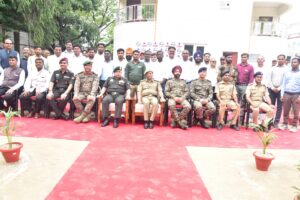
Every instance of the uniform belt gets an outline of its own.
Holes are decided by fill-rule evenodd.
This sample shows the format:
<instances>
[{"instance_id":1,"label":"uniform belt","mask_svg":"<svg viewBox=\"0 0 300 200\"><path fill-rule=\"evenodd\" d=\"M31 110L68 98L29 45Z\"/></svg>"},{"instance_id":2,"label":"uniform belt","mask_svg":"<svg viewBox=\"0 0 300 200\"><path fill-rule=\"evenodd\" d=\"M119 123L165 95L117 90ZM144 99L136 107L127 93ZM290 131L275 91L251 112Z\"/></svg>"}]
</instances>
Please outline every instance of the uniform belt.
<instances>
[{"instance_id":1,"label":"uniform belt","mask_svg":"<svg viewBox=\"0 0 300 200\"><path fill-rule=\"evenodd\" d=\"M283 93L290 95L300 95L300 92L286 92L286 91Z\"/></svg>"},{"instance_id":2,"label":"uniform belt","mask_svg":"<svg viewBox=\"0 0 300 200\"><path fill-rule=\"evenodd\" d=\"M143 95L143 97L148 97L149 96L153 97L157 97L157 95L154 95L150 94L148 95Z\"/></svg>"},{"instance_id":3,"label":"uniform belt","mask_svg":"<svg viewBox=\"0 0 300 200\"><path fill-rule=\"evenodd\" d=\"M124 95L118 92L109 92L110 95Z\"/></svg>"}]
</instances>

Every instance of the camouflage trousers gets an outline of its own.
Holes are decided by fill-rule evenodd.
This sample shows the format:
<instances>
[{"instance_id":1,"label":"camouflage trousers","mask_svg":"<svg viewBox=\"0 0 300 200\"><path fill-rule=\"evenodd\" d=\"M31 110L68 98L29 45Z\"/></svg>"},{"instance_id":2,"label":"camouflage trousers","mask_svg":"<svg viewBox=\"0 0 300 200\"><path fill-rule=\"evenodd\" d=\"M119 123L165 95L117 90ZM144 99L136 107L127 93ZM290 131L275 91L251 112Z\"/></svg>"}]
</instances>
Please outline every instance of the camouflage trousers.
<instances>
[{"instance_id":1,"label":"camouflage trousers","mask_svg":"<svg viewBox=\"0 0 300 200\"><path fill-rule=\"evenodd\" d=\"M214 102L209 102L206 104L204 104L200 101L194 101L193 104L196 115L196 116L198 119L202 119L203 117L203 113L206 112L206 114L210 115L214 113L216 110L216 108L214 104L212 103Z\"/></svg>"},{"instance_id":2,"label":"camouflage trousers","mask_svg":"<svg viewBox=\"0 0 300 200\"><path fill-rule=\"evenodd\" d=\"M191 107L190 103L186 100L182 101L179 105L181 105L183 107L181 111L177 111L176 107L176 103L174 99L169 99L168 101L168 105L170 112L171 110L171 115L172 119L173 119L177 122L182 121L180 120L185 120L187 117L187 115L191 109Z\"/></svg>"},{"instance_id":3,"label":"camouflage trousers","mask_svg":"<svg viewBox=\"0 0 300 200\"><path fill-rule=\"evenodd\" d=\"M78 99L73 99L74 104L76 108L80 113L84 111L86 113L90 113L92 109L95 102L96 97L93 98L93 100L90 100L87 102L85 107L83 107L82 100L87 99L87 98L89 95L85 93L79 93L78 95Z\"/></svg>"}]
</instances>

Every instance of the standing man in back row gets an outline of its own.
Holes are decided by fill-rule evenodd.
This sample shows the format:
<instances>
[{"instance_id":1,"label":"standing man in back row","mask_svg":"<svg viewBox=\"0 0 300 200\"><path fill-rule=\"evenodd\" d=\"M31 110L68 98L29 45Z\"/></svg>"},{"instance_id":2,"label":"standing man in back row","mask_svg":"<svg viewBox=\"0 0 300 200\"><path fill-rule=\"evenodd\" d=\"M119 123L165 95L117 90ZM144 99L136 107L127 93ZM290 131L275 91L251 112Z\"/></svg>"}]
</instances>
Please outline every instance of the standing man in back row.
<instances>
[{"instance_id":1,"label":"standing man in back row","mask_svg":"<svg viewBox=\"0 0 300 200\"><path fill-rule=\"evenodd\" d=\"M275 105L276 103L276 113L274 123L274 128L278 128L281 116L282 110L281 91L283 83L284 76L286 72L285 59L285 55L281 54L277 56L277 62L278 62L277 66L272 67L269 74L268 75L268 80L267 85L272 104Z\"/></svg>"},{"instance_id":2,"label":"standing man in back row","mask_svg":"<svg viewBox=\"0 0 300 200\"><path fill-rule=\"evenodd\" d=\"M144 63L139 61L139 52L140 51L137 50L133 51L133 61L127 63L126 67L125 68L125 77L128 81L130 85L130 96L132 99L135 95L137 91L137 88L140 83L140 81L144 79L144 74L146 70L145 64Z\"/></svg>"}]
</instances>

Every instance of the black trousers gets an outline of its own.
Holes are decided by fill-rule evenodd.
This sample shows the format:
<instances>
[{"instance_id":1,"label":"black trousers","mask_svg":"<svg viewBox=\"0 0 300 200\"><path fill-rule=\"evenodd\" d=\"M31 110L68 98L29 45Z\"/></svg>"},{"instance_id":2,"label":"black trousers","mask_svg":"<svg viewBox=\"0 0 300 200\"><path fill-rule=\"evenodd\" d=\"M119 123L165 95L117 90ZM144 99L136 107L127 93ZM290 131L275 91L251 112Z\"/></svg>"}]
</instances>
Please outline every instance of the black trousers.
<instances>
[{"instance_id":1,"label":"black trousers","mask_svg":"<svg viewBox=\"0 0 300 200\"><path fill-rule=\"evenodd\" d=\"M276 113L275 117L274 124L278 124L280 121L281 116L282 112L282 106L281 95L281 91L277 92L278 93L273 92L269 87L268 89L269 94L271 101L271 102L274 106L276 103Z\"/></svg>"},{"instance_id":2,"label":"black trousers","mask_svg":"<svg viewBox=\"0 0 300 200\"><path fill-rule=\"evenodd\" d=\"M54 112L55 112L56 116L61 116L64 110L66 105L70 100L71 97L69 93L66 98L64 100L60 100L57 102L56 98L60 98L61 94L62 94L66 91L65 90L61 91L63 90L55 90L53 91L54 97L50 100L46 100L48 101L50 106Z\"/></svg>"},{"instance_id":3,"label":"black trousers","mask_svg":"<svg viewBox=\"0 0 300 200\"><path fill-rule=\"evenodd\" d=\"M10 88L6 86L0 86L0 97L1 95L0 102L0 109L3 109L4 107L4 100L6 101L8 109L10 107L12 107L14 111L15 110L17 109L17 98L16 98L18 90L16 90L11 94L6 94L6 93Z\"/></svg>"},{"instance_id":4,"label":"black trousers","mask_svg":"<svg viewBox=\"0 0 300 200\"><path fill-rule=\"evenodd\" d=\"M45 102L46 98L46 92L41 93L38 95L37 96L36 95L36 91L35 90L31 92L30 92L28 96L24 96L23 92L19 97L21 102L22 107L23 105L24 110L28 110L30 113L32 110L32 101L31 97L33 96L36 96L36 100L35 101L35 106L33 110L33 113L39 113L41 109L42 104Z\"/></svg>"}]
</instances>

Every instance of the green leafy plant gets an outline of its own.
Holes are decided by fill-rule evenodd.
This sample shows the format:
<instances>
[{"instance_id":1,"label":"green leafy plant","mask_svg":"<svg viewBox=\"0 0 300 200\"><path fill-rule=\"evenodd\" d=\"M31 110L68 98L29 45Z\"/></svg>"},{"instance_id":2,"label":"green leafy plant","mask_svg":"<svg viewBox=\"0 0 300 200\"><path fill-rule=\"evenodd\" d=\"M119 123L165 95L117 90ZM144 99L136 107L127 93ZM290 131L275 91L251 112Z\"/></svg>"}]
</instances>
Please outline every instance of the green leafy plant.
<instances>
[{"instance_id":1,"label":"green leafy plant","mask_svg":"<svg viewBox=\"0 0 300 200\"><path fill-rule=\"evenodd\" d=\"M293 186L292 188L294 188L296 193L297 200L300 200L300 187ZM300 173L300 163L297 165L296 166L297 168Z\"/></svg>"},{"instance_id":2,"label":"green leafy plant","mask_svg":"<svg viewBox=\"0 0 300 200\"><path fill-rule=\"evenodd\" d=\"M263 154L266 154L266 150L267 148L276 137L276 135L273 131L274 129L270 131L269 132L265 131L265 127L262 125L258 125L254 128L257 130L257 134L262 144L263 148Z\"/></svg>"},{"instance_id":3,"label":"green leafy plant","mask_svg":"<svg viewBox=\"0 0 300 200\"><path fill-rule=\"evenodd\" d=\"M2 131L3 135L7 137L8 144L10 149L12 148L12 138L14 134L16 128L15 127L14 120L14 116L20 116L19 112L15 111L13 111L11 107L10 107L7 112L2 110L0 112L4 115L5 119L5 122L3 126L2 127Z\"/></svg>"}]
</instances>

